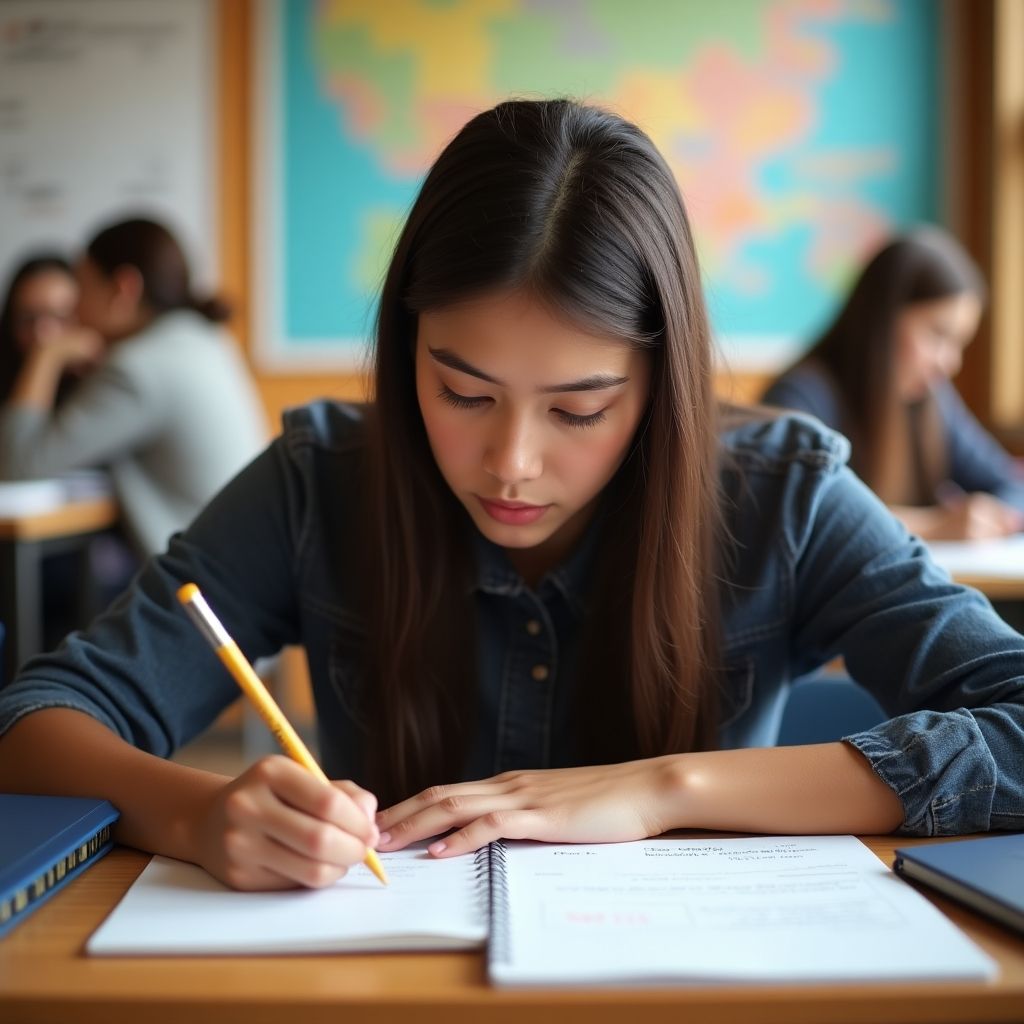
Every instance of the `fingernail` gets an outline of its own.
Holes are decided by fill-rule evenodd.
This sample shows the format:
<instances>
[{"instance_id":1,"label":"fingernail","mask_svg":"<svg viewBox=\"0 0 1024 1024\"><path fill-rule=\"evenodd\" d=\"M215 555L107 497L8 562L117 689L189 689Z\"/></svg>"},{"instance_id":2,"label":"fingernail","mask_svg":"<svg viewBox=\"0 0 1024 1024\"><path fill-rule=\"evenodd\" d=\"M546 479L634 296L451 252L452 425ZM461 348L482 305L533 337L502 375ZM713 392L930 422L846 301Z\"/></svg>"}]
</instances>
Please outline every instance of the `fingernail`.
<instances>
[{"instance_id":1,"label":"fingernail","mask_svg":"<svg viewBox=\"0 0 1024 1024\"><path fill-rule=\"evenodd\" d=\"M442 841L430 845L428 848L429 852L433 855L439 855L447 849L447 844Z\"/></svg>"},{"instance_id":2,"label":"fingernail","mask_svg":"<svg viewBox=\"0 0 1024 1024\"><path fill-rule=\"evenodd\" d=\"M391 840L391 834L388 832L384 832L379 834L378 845L384 845L388 844Z\"/></svg>"}]
</instances>

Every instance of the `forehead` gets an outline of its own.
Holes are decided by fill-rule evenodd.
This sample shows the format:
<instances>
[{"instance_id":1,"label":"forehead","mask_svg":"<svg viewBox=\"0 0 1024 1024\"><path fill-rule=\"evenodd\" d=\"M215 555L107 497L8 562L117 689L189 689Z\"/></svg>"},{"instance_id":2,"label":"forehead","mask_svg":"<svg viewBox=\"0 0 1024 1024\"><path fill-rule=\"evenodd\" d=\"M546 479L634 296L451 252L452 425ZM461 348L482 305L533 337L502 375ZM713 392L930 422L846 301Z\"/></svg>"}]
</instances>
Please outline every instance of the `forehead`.
<instances>
[{"instance_id":1,"label":"forehead","mask_svg":"<svg viewBox=\"0 0 1024 1024\"><path fill-rule=\"evenodd\" d=\"M971 292L964 292L943 297L911 303L903 311L904 318L912 322L922 323L939 321L955 332L965 334L973 334L981 314L982 307L979 298Z\"/></svg>"},{"instance_id":2,"label":"forehead","mask_svg":"<svg viewBox=\"0 0 1024 1024\"><path fill-rule=\"evenodd\" d=\"M75 286L73 279L65 272L55 267L37 272L24 279L18 287L18 300L21 305L44 306L61 305L74 300Z\"/></svg>"},{"instance_id":3,"label":"forehead","mask_svg":"<svg viewBox=\"0 0 1024 1024\"><path fill-rule=\"evenodd\" d=\"M422 354L429 348L446 348L494 377L511 380L528 378L535 381L565 380L597 372L627 374L630 366L643 357L643 353L623 339L593 332L558 315L542 302L526 293L516 291L486 295L460 304L420 314L418 325L418 348Z\"/></svg>"}]
</instances>

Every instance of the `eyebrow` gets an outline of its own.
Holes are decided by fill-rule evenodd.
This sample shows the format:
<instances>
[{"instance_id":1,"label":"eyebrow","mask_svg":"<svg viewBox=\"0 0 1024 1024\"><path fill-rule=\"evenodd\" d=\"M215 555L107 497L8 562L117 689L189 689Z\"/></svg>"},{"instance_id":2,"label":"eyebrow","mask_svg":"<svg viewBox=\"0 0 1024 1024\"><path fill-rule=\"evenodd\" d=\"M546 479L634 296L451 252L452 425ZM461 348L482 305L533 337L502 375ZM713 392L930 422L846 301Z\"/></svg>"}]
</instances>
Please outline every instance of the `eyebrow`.
<instances>
[{"instance_id":1,"label":"eyebrow","mask_svg":"<svg viewBox=\"0 0 1024 1024\"><path fill-rule=\"evenodd\" d=\"M595 374L579 380L547 386L537 389L544 394L575 392L586 392L609 389L628 383L629 377L606 374ZM447 349L428 347L429 354L437 362L449 368L498 386L506 386L504 382L471 365L459 356Z\"/></svg>"}]
</instances>

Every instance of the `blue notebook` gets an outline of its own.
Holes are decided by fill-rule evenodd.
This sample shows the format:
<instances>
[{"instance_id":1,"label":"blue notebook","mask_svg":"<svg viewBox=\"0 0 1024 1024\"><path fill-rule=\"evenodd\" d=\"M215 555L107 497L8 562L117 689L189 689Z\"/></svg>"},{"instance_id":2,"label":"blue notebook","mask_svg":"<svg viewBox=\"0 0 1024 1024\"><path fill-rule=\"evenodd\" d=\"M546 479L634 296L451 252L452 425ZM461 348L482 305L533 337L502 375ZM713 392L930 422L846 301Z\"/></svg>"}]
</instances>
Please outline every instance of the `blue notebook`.
<instances>
[{"instance_id":1,"label":"blue notebook","mask_svg":"<svg viewBox=\"0 0 1024 1024\"><path fill-rule=\"evenodd\" d=\"M946 842L896 850L894 869L897 873L926 884L1015 930L1024 934L1024 833L986 836L980 839Z\"/></svg>"},{"instance_id":2,"label":"blue notebook","mask_svg":"<svg viewBox=\"0 0 1024 1024\"><path fill-rule=\"evenodd\" d=\"M0 936L107 852L111 846L111 825L120 815L109 802L97 799L26 795L0 794Z\"/></svg>"}]
</instances>

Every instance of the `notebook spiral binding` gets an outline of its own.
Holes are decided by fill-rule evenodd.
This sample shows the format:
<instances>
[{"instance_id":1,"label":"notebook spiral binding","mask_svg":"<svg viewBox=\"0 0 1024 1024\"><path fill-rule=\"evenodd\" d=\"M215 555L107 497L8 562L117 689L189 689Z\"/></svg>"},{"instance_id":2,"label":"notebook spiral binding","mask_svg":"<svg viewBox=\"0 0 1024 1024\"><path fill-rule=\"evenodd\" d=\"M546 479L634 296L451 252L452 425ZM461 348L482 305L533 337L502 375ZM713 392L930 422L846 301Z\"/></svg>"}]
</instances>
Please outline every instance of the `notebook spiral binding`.
<instances>
[{"instance_id":1,"label":"notebook spiral binding","mask_svg":"<svg viewBox=\"0 0 1024 1024\"><path fill-rule=\"evenodd\" d=\"M475 854L478 881L486 877L488 883L486 893L489 926L488 959L490 964L510 962L509 909L509 893L506 867L507 851L504 841L496 840Z\"/></svg>"},{"instance_id":2,"label":"notebook spiral binding","mask_svg":"<svg viewBox=\"0 0 1024 1024\"><path fill-rule=\"evenodd\" d=\"M476 903L478 911L490 919L490 904L491 900L490 887L490 846L483 846L474 853L474 876L476 883Z\"/></svg>"}]
</instances>

